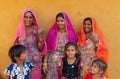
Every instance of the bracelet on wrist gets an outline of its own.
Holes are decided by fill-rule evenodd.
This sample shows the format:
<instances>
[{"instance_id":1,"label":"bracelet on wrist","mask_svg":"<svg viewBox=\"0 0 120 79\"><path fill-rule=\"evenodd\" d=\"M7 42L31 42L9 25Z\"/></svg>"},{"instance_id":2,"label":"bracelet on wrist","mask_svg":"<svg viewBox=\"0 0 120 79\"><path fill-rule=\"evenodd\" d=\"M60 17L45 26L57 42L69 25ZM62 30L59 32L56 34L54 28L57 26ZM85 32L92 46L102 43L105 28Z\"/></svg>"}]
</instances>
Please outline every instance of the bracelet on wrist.
<instances>
[{"instance_id":1,"label":"bracelet on wrist","mask_svg":"<svg viewBox=\"0 0 120 79\"><path fill-rule=\"evenodd\" d=\"M43 65L47 65L47 63L42 63Z\"/></svg>"},{"instance_id":2,"label":"bracelet on wrist","mask_svg":"<svg viewBox=\"0 0 120 79\"><path fill-rule=\"evenodd\" d=\"M39 44L40 43L44 43L44 40L42 39L38 39Z\"/></svg>"},{"instance_id":3,"label":"bracelet on wrist","mask_svg":"<svg viewBox=\"0 0 120 79\"><path fill-rule=\"evenodd\" d=\"M98 43L97 44L96 42L95 47L98 47Z\"/></svg>"}]
</instances>

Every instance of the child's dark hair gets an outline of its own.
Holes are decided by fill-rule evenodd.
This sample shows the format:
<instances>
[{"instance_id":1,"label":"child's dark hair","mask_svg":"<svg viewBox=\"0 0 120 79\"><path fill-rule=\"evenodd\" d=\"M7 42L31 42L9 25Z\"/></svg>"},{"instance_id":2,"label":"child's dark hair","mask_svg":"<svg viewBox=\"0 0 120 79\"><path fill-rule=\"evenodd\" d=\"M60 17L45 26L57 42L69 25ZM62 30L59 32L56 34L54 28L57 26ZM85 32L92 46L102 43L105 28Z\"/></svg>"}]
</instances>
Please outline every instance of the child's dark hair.
<instances>
[{"instance_id":1,"label":"child's dark hair","mask_svg":"<svg viewBox=\"0 0 120 79\"><path fill-rule=\"evenodd\" d=\"M69 46L74 46L76 51L78 50L78 47L76 43L72 42L68 42L64 47L64 51L66 51Z\"/></svg>"},{"instance_id":2,"label":"child's dark hair","mask_svg":"<svg viewBox=\"0 0 120 79\"><path fill-rule=\"evenodd\" d=\"M64 20L64 14L62 13L58 13L56 16L56 21L58 17L62 17Z\"/></svg>"},{"instance_id":3,"label":"child's dark hair","mask_svg":"<svg viewBox=\"0 0 120 79\"><path fill-rule=\"evenodd\" d=\"M15 60L15 57L20 57L21 54L26 50L25 46L21 45L15 45L11 47L8 54L9 54L9 56L12 62L14 63L18 62Z\"/></svg>"},{"instance_id":4,"label":"child's dark hair","mask_svg":"<svg viewBox=\"0 0 120 79\"><path fill-rule=\"evenodd\" d=\"M107 68L107 64L102 60L101 59L97 59L93 61L92 64L93 66L93 63L96 63L100 69L101 70L102 70L101 76L102 75L103 75Z\"/></svg>"}]
</instances>

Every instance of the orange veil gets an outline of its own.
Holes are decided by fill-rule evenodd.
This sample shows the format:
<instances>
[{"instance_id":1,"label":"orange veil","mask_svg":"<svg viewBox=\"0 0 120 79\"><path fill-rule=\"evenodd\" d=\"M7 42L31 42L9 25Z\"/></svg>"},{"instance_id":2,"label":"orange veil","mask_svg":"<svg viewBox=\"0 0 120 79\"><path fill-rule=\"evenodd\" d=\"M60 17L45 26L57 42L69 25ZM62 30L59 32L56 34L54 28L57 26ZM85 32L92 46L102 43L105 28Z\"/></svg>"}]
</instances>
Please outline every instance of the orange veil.
<instances>
[{"instance_id":1,"label":"orange veil","mask_svg":"<svg viewBox=\"0 0 120 79\"><path fill-rule=\"evenodd\" d=\"M99 28L97 23L96 22L94 18L88 17L91 18L92 22L92 25L93 33L97 34L98 36L99 41L96 53L97 58L101 59L107 63L108 63L108 47L106 43L104 35L102 34ZM85 33L83 29L83 23L82 25L81 32L79 32L78 38L79 36L77 44L81 46L86 46L87 45L85 37ZM106 78L108 79L108 75L106 71Z\"/></svg>"}]
</instances>

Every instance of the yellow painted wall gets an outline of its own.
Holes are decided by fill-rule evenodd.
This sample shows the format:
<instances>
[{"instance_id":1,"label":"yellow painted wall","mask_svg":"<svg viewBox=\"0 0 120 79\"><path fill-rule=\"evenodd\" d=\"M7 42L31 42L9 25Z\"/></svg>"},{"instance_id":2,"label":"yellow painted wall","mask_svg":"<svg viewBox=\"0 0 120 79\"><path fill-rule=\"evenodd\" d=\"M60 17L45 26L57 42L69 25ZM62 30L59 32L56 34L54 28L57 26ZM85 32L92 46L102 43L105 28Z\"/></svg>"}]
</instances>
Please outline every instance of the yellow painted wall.
<instances>
[{"instance_id":1,"label":"yellow painted wall","mask_svg":"<svg viewBox=\"0 0 120 79\"><path fill-rule=\"evenodd\" d=\"M109 79L120 79L120 62L119 64L120 58L120 35L120 0L1 0L0 3L0 75L2 75L2 77L4 77L3 74L4 69L10 64L10 60L8 56L8 50L9 48L13 43L14 38L16 29L20 21L23 9L29 7L29 8L33 8L37 14L40 24L45 28L46 34L48 31L48 30L55 20L55 16L58 12L63 11L67 13L71 19L72 22L77 33L80 29L82 21L86 16L90 16L94 17L97 21L99 25L107 40L107 41L109 48Z\"/></svg>"}]
</instances>

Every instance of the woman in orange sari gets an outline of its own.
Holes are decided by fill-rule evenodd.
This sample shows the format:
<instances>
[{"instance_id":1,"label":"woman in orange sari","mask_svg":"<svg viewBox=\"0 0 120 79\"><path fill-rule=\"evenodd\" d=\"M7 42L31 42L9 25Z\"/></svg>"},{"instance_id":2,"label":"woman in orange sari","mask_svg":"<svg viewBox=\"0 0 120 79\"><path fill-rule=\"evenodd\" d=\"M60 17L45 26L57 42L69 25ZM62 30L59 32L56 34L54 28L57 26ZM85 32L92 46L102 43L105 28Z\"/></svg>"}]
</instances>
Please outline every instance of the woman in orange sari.
<instances>
[{"instance_id":1,"label":"woman in orange sari","mask_svg":"<svg viewBox=\"0 0 120 79\"><path fill-rule=\"evenodd\" d=\"M98 26L96 22L93 18L89 17L88 17L84 19L82 26L81 32L79 33L78 40L77 45L78 43L80 53L81 61L81 70L80 79L83 79L85 74L86 74L90 71L90 67L92 63L92 61L98 58L104 60L107 64L108 62L108 47L107 47L105 39ZM105 74L106 78L107 79L108 79L108 75L107 70Z\"/></svg>"}]
</instances>

